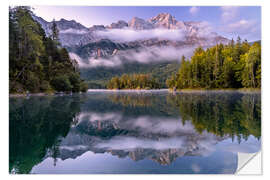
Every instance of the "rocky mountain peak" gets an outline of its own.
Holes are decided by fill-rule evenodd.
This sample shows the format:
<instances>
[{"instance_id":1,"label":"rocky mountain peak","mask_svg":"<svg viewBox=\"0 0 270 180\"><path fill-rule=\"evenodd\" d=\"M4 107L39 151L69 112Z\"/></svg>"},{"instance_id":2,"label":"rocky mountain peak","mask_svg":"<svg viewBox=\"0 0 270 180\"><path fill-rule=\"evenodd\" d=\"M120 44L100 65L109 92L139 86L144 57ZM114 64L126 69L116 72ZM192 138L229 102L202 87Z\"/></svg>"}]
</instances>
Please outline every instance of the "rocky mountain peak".
<instances>
[{"instance_id":1,"label":"rocky mountain peak","mask_svg":"<svg viewBox=\"0 0 270 180\"><path fill-rule=\"evenodd\" d=\"M122 20L117 21L119 22L113 23L110 25L105 28L112 29L121 29L127 27L128 27L128 23Z\"/></svg>"},{"instance_id":2,"label":"rocky mountain peak","mask_svg":"<svg viewBox=\"0 0 270 180\"><path fill-rule=\"evenodd\" d=\"M87 28L81 24L77 22L74 20L67 20L62 18L58 21L55 21L59 30L75 29L80 30L87 30Z\"/></svg>"},{"instance_id":3,"label":"rocky mountain peak","mask_svg":"<svg viewBox=\"0 0 270 180\"><path fill-rule=\"evenodd\" d=\"M170 21L175 20L175 19L171 14L167 13L161 13L156 16L150 19L150 20L157 21L165 21L163 20Z\"/></svg>"},{"instance_id":4,"label":"rocky mountain peak","mask_svg":"<svg viewBox=\"0 0 270 180\"><path fill-rule=\"evenodd\" d=\"M150 29L154 28L153 24L152 24L149 22L148 22L143 19L136 17L134 17L129 21L128 26L129 27L133 29L138 30Z\"/></svg>"},{"instance_id":5,"label":"rocky mountain peak","mask_svg":"<svg viewBox=\"0 0 270 180\"><path fill-rule=\"evenodd\" d=\"M166 40L154 39L152 38L143 40L128 42L128 47L163 46L171 46L178 47L186 45L194 45L196 44L208 46L220 42L227 42L227 39L217 35L216 33L211 33L205 34L210 30L204 29L208 26L202 22L185 21L185 22L176 20L171 14L167 13L161 13L156 16L149 19L150 20L145 20L138 17L133 17L128 23L122 20L120 20L108 26L100 25L95 25L89 28L86 27L79 23L74 20L67 20L63 18L58 21L55 21L60 32L59 36L61 44L68 47L79 46L85 45L97 42L104 38L100 36L99 31L107 32L111 29L123 29L127 28L137 30L135 31L146 30L163 28L166 29L178 29L182 30L187 38L184 43L181 41L175 42L172 40ZM40 17L33 15L33 18L39 22L47 35L49 36L51 33L52 22L48 22ZM111 47L107 54L113 55L114 48L120 50L120 48ZM100 52L104 53L104 48L103 50L102 47ZM106 38L111 38L105 36L105 40Z\"/></svg>"},{"instance_id":6,"label":"rocky mountain peak","mask_svg":"<svg viewBox=\"0 0 270 180\"><path fill-rule=\"evenodd\" d=\"M161 13L156 16L148 20L149 22L155 25L155 27L160 27L170 29L175 29L177 25L178 22L171 14L167 13Z\"/></svg>"},{"instance_id":7,"label":"rocky mountain peak","mask_svg":"<svg viewBox=\"0 0 270 180\"><path fill-rule=\"evenodd\" d=\"M101 31L106 29L104 25L94 25L88 29L91 31Z\"/></svg>"}]
</instances>

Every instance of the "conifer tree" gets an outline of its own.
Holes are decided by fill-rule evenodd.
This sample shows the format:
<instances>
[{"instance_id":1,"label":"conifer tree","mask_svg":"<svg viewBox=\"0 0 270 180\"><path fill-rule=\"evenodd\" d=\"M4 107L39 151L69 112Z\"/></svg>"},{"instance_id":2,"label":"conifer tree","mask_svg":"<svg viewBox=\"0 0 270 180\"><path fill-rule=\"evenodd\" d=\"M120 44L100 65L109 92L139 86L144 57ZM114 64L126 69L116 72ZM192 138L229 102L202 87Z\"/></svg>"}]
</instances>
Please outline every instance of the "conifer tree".
<instances>
[{"instance_id":1,"label":"conifer tree","mask_svg":"<svg viewBox=\"0 0 270 180\"><path fill-rule=\"evenodd\" d=\"M205 50L200 47L195 50L193 55L190 60L182 58L181 65L179 69L177 74L172 75L166 82L167 86L172 89L195 88L207 88L205 89L214 88L261 88L261 48L259 43L254 43L251 47L246 40L242 42L239 36L235 45L233 39L228 45L218 44Z\"/></svg>"},{"instance_id":2,"label":"conifer tree","mask_svg":"<svg viewBox=\"0 0 270 180\"><path fill-rule=\"evenodd\" d=\"M51 29L52 33L52 40L57 43L59 43L59 31L57 27L57 25L54 18L53 20Z\"/></svg>"}]
</instances>

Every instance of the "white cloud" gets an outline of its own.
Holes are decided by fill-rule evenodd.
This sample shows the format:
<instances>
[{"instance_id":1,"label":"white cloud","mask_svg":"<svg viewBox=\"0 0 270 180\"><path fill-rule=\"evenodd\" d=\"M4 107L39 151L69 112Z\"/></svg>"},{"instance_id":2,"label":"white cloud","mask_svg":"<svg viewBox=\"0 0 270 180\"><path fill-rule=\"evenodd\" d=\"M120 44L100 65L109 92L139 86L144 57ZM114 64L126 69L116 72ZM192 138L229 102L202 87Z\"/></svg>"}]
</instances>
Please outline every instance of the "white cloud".
<instances>
[{"instance_id":1,"label":"white cloud","mask_svg":"<svg viewBox=\"0 0 270 180\"><path fill-rule=\"evenodd\" d=\"M145 138L129 136L115 136L108 140L105 140L101 141L94 146L97 148L104 148L108 150L124 150L129 151L133 150L137 148L146 149L162 150L175 149L181 149L183 153L184 152L195 152L196 150L196 154L200 154L202 156L206 156L210 154L211 152L215 151L215 145L218 141L218 139L208 134L204 134L206 135L196 135L197 140L193 140L192 135L177 136L171 137L164 137L160 138L157 140L149 138ZM200 171L199 167L193 166L193 170L196 171Z\"/></svg>"},{"instance_id":2,"label":"white cloud","mask_svg":"<svg viewBox=\"0 0 270 180\"><path fill-rule=\"evenodd\" d=\"M218 34L214 33L213 34L213 29L212 25L208 22L207 21L203 21L201 22L197 25L198 31L196 33L197 36L199 37L212 38L212 35L216 36Z\"/></svg>"},{"instance_id":3,"label":"white cloud","mask_svg":"<svg viewBox=\"0 0 270 180\"><path fill-rule=\"evenodd\" d=\"M173 149L179 148L183 146L183 141L185 141L185 137L180 137L174 138L176 137L170 138L165 138L161 139L160 137L159 141L148 139L141 139L134 137L126 137L118 136L120 137L115 137L110 139L110 140L99 143L95 146L98 148L107 148L111 150L130 150L138 148L149 149L153 149L157 150Z\"/></svg>"},{"instance_id":4,"label":"white cloud","mask_svg":"<svg viewBox=\"0 0 270 180\"><path fill-rule=\"evenodd\" d=\"M80 67L84 65L82 64L84 64L82 59L80 58L81 57L74 53L69 53L69 55L71 59L75 59Z\"/></svg>"},{"instance_id":5,"label":"white cloud","mask_svg":"<svg viewBox=\"0 0 270 180\"><path fill-rule=\"evenodd\" d=\"M241 7L242 6L224 6L220 8L222 12L221 16L221 20L222 24L219 28L222 32L226 34L235 38L239 36L243 39L247 39L251 40L255 38L255 40L260 39L261 29L260 24L258 20L250 19L244 19L243 15L241 15L239 11Z\"/></svg>"},{"instance_id":6,"label":"white cloud","mask_svg":"<svg viewBox=\"0 0 270 180\"><path fill-rule=\"evenodd\" d=\"M79 65L81 68L106 67L114 67L121 66L123 61L129 62L148 63L154 63L159 62L180 60L181 56L185 56L188 57L192 55L193 51L197 46L179 47L173 47L173 41L171 45L160 47L155 46L132 50L118 51L115 56L110 56L103 58L97 58L91 57L87 59L82 59L77 55L73 53L70 53L70 57L77 60ZM105 38L115 42L130 42L156 38L159 40L185 41L187 36L196 36L200 38L206 38L207 41L203 42L200 42L202 46L208 46L213 44L213 37L218 35L212 32L212 28L213 29L209 23L205 21L201 22L193 22L192 28L188 27L189 26L179 29L161 29L139 30L135 30L127 28L123 29L114 29L103 31L98 31L94 32L96 37L100 39Z\"/></svg>"},{"instance_id":7,"label":"white cloud","mask_svg":"<svg viewBox=\"0 0 270 180\"><path fill-rule=\"evenodd\" d=\"M190 8L189 11L192 15L196 15L198 13L199 9L199 7L194 6Z\"/></svg>"},{"instance_id":8,"label":"white cloud","mask_svg":"<svg viewBox=\"0 0 270 180\"><path fill-rule=\"evenodd\" d=\"M194 22L192 26L193 26L192 30L187 27L183 27L179 29L163 29L163 28L144 30L136 30L128 28L120 29L112 29L104 31L98 31L94 32L96 37L109 39L113 41L122 42L127 42L141 40L151 39L156 38L160 40L182 41L185 41L187 36L197 35L199 37L204 37L209 38L209 34L210 36L213 30L209 22L205 21L200 21L202 22Z\"/></svg>"},{"instance_id":9,"label":"white cloud","mask_svg":"<svg viewBox=\"0 0 270 180\"><path fill-rule=\"evenodd\" d=\"M79 114L76 118L79 124L83 122L91 122L91 123L99 121L100 122L110 121L113 124L119 125L121 129L132 130L136 129L138 131L145 132L143 133L157 134L161 135L161 134L173 136L177 136L197 134L197 132L194 127L191 121L187 121L183 125L180 117L175 117L167 118L155 116L148 116L128 117L124 117L122 113L118 112L108 112L103 114L98 112L83 112ZM203 142L205 136L210 136L206 139L212 138L216 137L205 131L199 135L203 136L201 137Z\"/></svg>"},{"instance_id":10,"label":"white cloud","mask_svg":"<svg viewBox=\"0 0 270 180\"><path fill-rule=\"evenodd\" d=\"M70 29L62 30L59 32L65 34L67 33L76 34L85 34L89 32L85 30L80 30L69 28Z\"/></svg>"},{"instance_id":11,"label":"white cloud","mask_svg":"<svg viewBox=\"0 0 270 180\"><path fill-rule=\"evenodd\" d=\"M171 40L184 40L185 36L185 31L181 29L159 29L143 30L137 31L139 30L127 29L111 29L113 30L101 31L97 31L96 34L97 35L103 38L107 38L111 40L116 41L126 42L140 40L155 38Z\"/></svg>"},{"instance_id":12,"label":"white cloud","mask_svg":"<svg viewBox=\"0 0 270 180\"><path fill-rule=\"evenodd\" d=\"M120 51L115 55L110 57L104 58L99 58L97 59L92 57L88 59L81 59L78 55L73 53L69 53L70 57L78 62L79 67L82 68L107 67L118 67L122 65L123 61L128 62L135 62L147 64L148 63L152 63L168 61L180 61L182 55L189 57L191 56L193 52L196 47L195 46L191 47L181 48L177 48L169 46L165 47L154 47L137 50L130 50Z\"/></svg>"},{"instance_id":13,"label":"white cloud","mask_svg":"<svg viewBox=\"0 0 270 180\"><path fill-rule=\"evenodd\" d=\"M225 26L225 31L231 33L235 33L241 35L243 35L256 32L257 30L256 21L252 20L248 20L242 19L242 20L228 24L226 28Z\"/></svg>"},{"instance_id":14,"label":"white cloud","mask_svg":"<svg viewBox=\"0 0 270 180\"><path fill-rule=\"evenodd\" d=\"M79 123L84 120L86 120L91 122L100 121L112 121L117 122L122 119L122 114L118 113L111 113L113 112L107 113L90 112L82 112L77 116L78 122Z\"/></svg>"},{"instance_id":15,"label":"white cloud","mask_svg":"<svg viewBox=\"0 0 270 180\"><path fill-rule=\"evenodd\" d=\"M225 6L221 7L222 12L221 19L222 17L222 21L226 22L234 20L234 18L238 15L239 7L237 6Z\"/></svg>"}]
</instances>

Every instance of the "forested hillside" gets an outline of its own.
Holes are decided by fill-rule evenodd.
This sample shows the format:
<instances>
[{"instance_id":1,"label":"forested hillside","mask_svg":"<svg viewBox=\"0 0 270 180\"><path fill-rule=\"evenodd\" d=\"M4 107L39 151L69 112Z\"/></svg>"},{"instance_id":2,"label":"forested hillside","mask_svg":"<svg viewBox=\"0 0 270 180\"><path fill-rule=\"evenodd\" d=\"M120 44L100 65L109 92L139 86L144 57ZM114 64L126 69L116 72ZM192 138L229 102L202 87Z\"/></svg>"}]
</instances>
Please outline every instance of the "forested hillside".
<instances>
[{"instance_id":1,"label":"forested hillside","mask_svg":"<svg viewBox=\"0 0 270 180\"><path fill-rule=\"evenodd\" d=\"M162 61L154 63L145 64L141 64L137 62L123 62L122 66L116 67L107 67L79 68L77 62L69 57L68 50L62 47L59 41L59 30L54 20L50 29L51 35L47 36L39 23L33 19L33 14L30 8L21 6L9 9L9 87L10 93L21 93L30 92L34 93L41 92L57 92L55 91L74 92L85 91L89 88L105 88L108 82L110 88L120 88L114 85L110 86L115 79L125 74L132 79L132 74L138 74L138 77L143 74L148 74L159 85L151 87L143 86L144 82L137 83L134 82L132 86L126 85L122 88L164 88L168 87L174 89L197 88L211 89L220 88L261 88L261 47L260 42L249 43L238 38L237 42L231 41L228 45L218 44L205 50L202 48L197 48L191 58L187 59L183 56L180 64L176 61ZM87 83L82 80L81 78L87 79Z\"/></svg>"},{"instance_id":2,"label":"forested hillside","mask_svg":"<svg viewBox=\"0 0 270 180\"><path fill-rule=\"evenodd\" d=\"M166 81L172 74L176 73L180 66L179 62L175 61L176 62L163 62L147 64L133 63L126 63L119 67L105 68L107 67L100 67L88 69L82 68L80 69L81 77L85 79L87 81L89 89L90 88L106 88L106 84L108 83L110 79L117 76L121 76L124 74L135 74L133 73L142 74L148 74L155 78L158 82L160 84L161 88L166 88Z\"/></svg>"},{"instance_id":3,"label":"forested hillside","mask_svg":"<svg viewBox=\"0 0 270 180\"><path fill-rule=\"evenodd\" d=\"M261 47L259 43L254 43L251 45L246 41L242 42L240 38L238 38L236 43L232 40L228 45L218 44L212 47L205 50L201 48L197 48L194 53L190 60L186 59L183 55L180 68L177 73L170 77L166 82L168 87L174 89L197 88L204 88L208 89L219 88L261 88Z\"/></svg>"},{"instance_id":4,"label":"forested hillside","mask_svg":"<svg viewBox=\"0 0 270 180\"><path fill-rule=\"evenodd\" d=\"M70 58L68 52L65 48L62 48L58 38L59 32L55 23L52 25L52 34L50 37L46 37L45 33L40 24L32 18L33 13L29 7L21 7L10 8L9 11L9 89L10 93L24 93L28 91L34 93L38 92L73 91L73 92L86 91L88 86L81 80L76 61L71 59Z\"/></svg>"}]
</instances>

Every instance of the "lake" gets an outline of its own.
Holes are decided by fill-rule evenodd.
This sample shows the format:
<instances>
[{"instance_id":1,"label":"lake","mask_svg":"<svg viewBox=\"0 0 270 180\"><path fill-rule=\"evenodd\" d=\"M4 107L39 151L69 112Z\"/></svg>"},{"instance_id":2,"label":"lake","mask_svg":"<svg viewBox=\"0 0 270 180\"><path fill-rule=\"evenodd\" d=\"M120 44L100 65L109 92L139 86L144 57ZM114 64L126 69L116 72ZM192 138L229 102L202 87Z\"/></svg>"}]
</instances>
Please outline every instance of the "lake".
<instances>
[{"instance_id":1,"label":"lake","mask_svg":"<svg viewBox=\"0 0 270 180\"><path fill-rule=\"evenodd\" d=\"M233 174L237 169L238 153L255 153L261 150L261 93L242 93L234 91L223 91L180 93L171 94L167 90L145 91L110 91L92 90L87 93L81 94L50 96L9 97L9 173L27 174L31 173L36 174L120 174L124 173L133 174L153 174Z\"/></svg>"}]
</instances>

